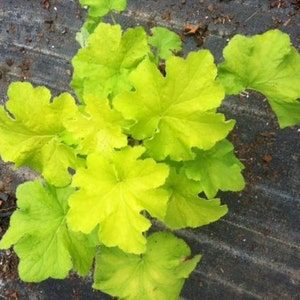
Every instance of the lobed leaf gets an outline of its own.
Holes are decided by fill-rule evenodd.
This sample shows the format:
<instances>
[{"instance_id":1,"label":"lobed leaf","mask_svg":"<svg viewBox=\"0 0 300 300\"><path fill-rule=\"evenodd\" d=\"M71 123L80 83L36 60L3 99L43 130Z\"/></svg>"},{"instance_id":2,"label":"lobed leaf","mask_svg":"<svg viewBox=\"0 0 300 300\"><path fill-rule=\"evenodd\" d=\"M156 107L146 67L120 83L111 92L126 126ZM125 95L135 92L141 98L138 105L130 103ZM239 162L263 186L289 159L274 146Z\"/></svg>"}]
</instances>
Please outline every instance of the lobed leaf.
<instances>
[{"instance_id":1,"label":"lobed leaf","mask_svg":"<svg viewBox=\"0 0 300 300\"><path fill-rule=\"evenodd\" d=\"M72 119L68 119L64 124L73 137L77 139L79 144L77 148L80 154L86 155L95 152L99 152L108 153L114 151L114 148L121 148L127 146L127 136L123 134L121 126L123 119L121 114L111 108L107 99L103 100L93 96L85 96L84 99L85 105L76 113Z\"/></svg>"},{"instance_id":2,"label":"lobed leaf","mask_svg":"<svg viewBox=\"0 0 300 300\"><path fill-rule=\"evenodd\" d=\"M155 27L151 29L152 34L149 39L149 44L151 45L157 49L157 54L160 58L164 59L168 59L172 57L175 53L180 52L182 48L182 43L180 38L179 35L174 32L171 31L166 28L160 27Z\"/></svg>"},{"instance_id":3,"label":"lobed leaf","mask_svg":"<svg viewBox=\"0 0 300 300\"><path fill-rule=\"evenodd\" d=\"M213 198L219 190L226 191L239 191L243 189L245 185L244 179L241 172L244 168L243 164L238 160L234 154L234 146L227 140L222 140L216 144L213 148L205 151L199 149L195 150L196 154L196 158L192 161L184 162L184 168L188 178L198 181L202 190L203 190L208 198Z\"/></svg>"},{"instance_id":4,"label":"lobed leaf","mask_svg":"<svg viewBox=\"0 0 300 300\"><path fill-rule=\"evenodd\" d=\"M44 87L39 87L35 88L29 83L14 82L10 86L8 92L9 99L6 104L6 107L0 107L0 146L1 156L4 161L14 162L17 167L24 166L28 166L39 172L51 183L58 186L64 186L71 182L71 176L68 171L68 167L75 168L81 165L81 161L77 157L73 147L68 146L64 139L73 139L68 135L62 121L73 116L77 110L75 101L70 94L66 93L62 94L51 101L51 95L49 90Z\"/></svg>"},{"instance_id":5,"label":"lobed leaf","mask_svg":"<svg viewBox=\"0 0 300 300\"><path fill-rule=\"evenodd\" d=\"M120 12L126 10L127 0L100 0L102 1L96 0L79 0L80 4L83 6L89 6L89 15L93 17L101 17L106 15L110 12L112 11L116 11Z\"/></svg>"},{"instance_id":6,"label":"lobed leaf","mask_svg":"<svg viewBox=\"0 0 300 300\"><path fill-rule=\"evenodd\" d=\"M63 188L56 188L50 185L43 186L40 181L34 181L25 183L19 186L16 193L18 209L13 214L10 221L10 227L0 242L0 248L6 249L13 245L15 251L20 258L19 269L19 274L22 280L30 282L38 282L46 279L50 277L62 279L66 277L73 267L80 275L87 275L91 267L95 251L95 247L89 240L89 238L81 233L71 231L67 226L66 221L66 215L69 209L67 199L75 190L69 187Z\"/></svg>"},{"instance_id":7,"label":"lobed leaf","mask_svg":"<svg viewBox=\"0 0 300 300\"><path fill-rule=\"evenodd\" d=\"M213 61L213 57L209 51L204 50L198 52L190 53L186 59L175 57L170 58L166 64L166 78L161 74L155 65L146 58L132 73L130 77L135 90L118 95L113 101L114 107L123 114L124 118L135 122L128 132L137 140L143 140L148 154L157 160L163 160L168 157L176 161L194 159L192 148L209 149L218 141L224 138L233 127L235 121L226 121L223 115L214 111L220 105L224 95L223 89L215 80L217 71Z\"/></svg>"},{"instance_id":8,"label":"lobed leaf","mask_svg":"<svg viewBox=\"0 0 300 300\"><path fill-rule=\"evenodd\" d=\"M172 168L164 188L168 190L171 194L167 209L166 215L164 221L167 226L173 229L178 229L188 227L196 228L210 223L216 221L226 214L228 210L226 205L220 206L220 199L213 199L207 200L198 197L198 193L202 191L200 183L187 178L183 171L178 172Z\"/></svg>"},{"instance_id":9,"label":"lobed leaf","mask_svg":"<svg viewBox=\"0 0 300 300\"><path fill-rule=\"evenodd\" d=\"M150 300L154 299L167 300L177 300L185 280L197 265L201 257L200 255L190 258L191 251L185 242L168 232L157 232L148 237L147 242L147 251L142 255L138 255L125 253L117 248L112 248L102 247L100 252L97 258L94 277L94 283L93 287L111 295L122 299L135 300Z\"/></svg>"},{"instance_id":10,"label":"lobed leaf","mask_svg":"<svg viewBox=\"0 0 300 300\"><path fill-rule=\"evenodd\" d=\"M145 251L146 240L142 233L149 229L151 225L150 221L140 213L147 210L152 216L163 219L166 209L168 198L168 193L158 187L162 186L168 174L168 167L163 164L158 164L151 158L143 159L139 158L145 150L142 146L132 148L127 147L113 153L109 156L99 153L94 153L88 156L87 161L87 168L78 170L74 177L73 185L80 189L71 196L69 202L70 206L70 210L68 214L68 224L73 230L89 233L99 224L99 240L105 245L109 247L117 246L126 252L135 253L141 253Z\"/></svg>"},{"instance_id":11,"label":"lobed leaf","mask_svg":"<svg viewBox=\"0 0 300 300\"><path fill-rule=\"evenodd\" d=\"M112 25L100 23L89 37L87 41L87 46L79 50L72 62L74 69L73 78L71 84L81 101L84 95L93 95L104 99L108 97L112 97L121 92L130 90L132 86L129 80L129 75L150 51L148 45L147 36L143 28L139 27L132 29L128 29L122 36L122 28L118 25Z\"/></svg>"},{"instance_id":12,"label":"lobed leaf","mask_svg":"<svg viewBox=\"0 0 300 300\"><path fill-rule=\"evenodd\" d=\"M300 56L296 49L292 46L288 35L278 30L271 30L263 34L250 37L237 35L231 40L223 52L225 61L219 65L219 74L218 79L225 88L227 94L237 94L246 89L252 89L260 92L266 96L278 119L280 127L292 126L300 122Z\"/></svg>"}]
</instances>

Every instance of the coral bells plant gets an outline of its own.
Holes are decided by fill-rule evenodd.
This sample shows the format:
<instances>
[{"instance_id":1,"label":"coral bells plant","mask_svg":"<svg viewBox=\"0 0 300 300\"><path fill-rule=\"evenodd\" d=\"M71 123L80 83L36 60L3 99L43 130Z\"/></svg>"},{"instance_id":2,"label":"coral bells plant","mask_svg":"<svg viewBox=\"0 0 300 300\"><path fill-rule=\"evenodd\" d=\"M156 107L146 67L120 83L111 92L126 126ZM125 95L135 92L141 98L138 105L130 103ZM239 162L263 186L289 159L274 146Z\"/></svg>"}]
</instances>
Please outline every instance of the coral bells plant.
<instances>
[{"instance_id":1,"label":"coral bells plant","mask_svg":"<svg viewBox=\"0 0 300 300\"><path fill-rule=\"evenodd\" d=\"M177 237L174 230L188 227L195 228L217 221L227 213L227 207L216 197L219 191L238 191L244 189L243 164L234 156L234 147L227 138L236 123L217 111L226 95L235 95L247 89L255 90L265 95L274 111L282 128L300 123L300 55L290 43L289 36L275 29L254 37L234 36L224 50L224 61L217 66L210 51L204 50L189 53L185 59L175 55L181 51L181 39L167 28L153 27L149 36L142 26L123 31L120 25L104 23L102 17L113 10L122 11L126 6L126 0L97 1L81 0L82 5L90 6L85 24L76 36L82 47L73 59L74 74L71 84L77 97L76 101L68 92L53 98L47 87L34 87L28 82L14 82L8 89L9 100L0 110L0 149L2 160L14 162L16 167L27 166L40 173L41 179L21 184L16 191L18 208L11 217L10 226L0 242L2 250L12 246L20 259L19 272L22 281L37 282L50 278L66 278L71 269L86 277L94 264L94 288L121 299L178 299L185 280L196 267L201 258L199 254L193 256L185 241ZM151 224L154 219L165 225L165 231L155 231ZM165 64L163 72L158 66Z\"/></svg>"}]
</instances>

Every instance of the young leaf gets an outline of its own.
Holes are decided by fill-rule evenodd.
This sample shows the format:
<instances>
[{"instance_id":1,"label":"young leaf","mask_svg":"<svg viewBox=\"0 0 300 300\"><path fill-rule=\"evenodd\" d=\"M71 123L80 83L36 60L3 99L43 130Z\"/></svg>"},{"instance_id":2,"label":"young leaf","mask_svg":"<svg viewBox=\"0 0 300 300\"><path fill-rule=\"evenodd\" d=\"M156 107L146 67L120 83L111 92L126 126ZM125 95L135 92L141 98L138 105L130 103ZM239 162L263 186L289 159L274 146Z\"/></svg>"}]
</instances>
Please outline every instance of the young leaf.
<instances>
[{"instance_id":1,"label":"young leaf","mask_svg":"<svg viewBox=\"0 0 300 300\"><path fill-rule=\"evenodd\" d=\"M171 57L166 64L166 78L161 74L155 64L151 63L149 59L145 59L130 76L135 89L133 92L126 92L116 97L113 102L114 107L124 115L125 119L134 120L135 124L130 128L129 132L136 140L143 140L149 154L157 160L162 160L169 156L173 160L177 161L193 159L194 155L191 148L209 149L218 141L224 138L233 127L234 121L225 121L224 115L215 113L215 109L220 105L224 95L223 89L215 80L217 70L213 62L213 57L209 51L205 50L189 54L186 60L178 57Z\"/></svg>"},{"instance_id":2,"label":"young leaf","mask_svg":"<svg viewBox=\"0 0 300 300\"><path fill-rule=\"evenodd\" d=\"M117 248L110 248L102 247L100 252L97 258L94 277L94 283L93 287L111 295L122 299L135 300L151 300L155 299L164 300L177 300L185 280L194 269L202 257L197 255L191 259L191 251L185 242L168 232L159 232L151 235L147 241L147 249L145 254L141 255L137 255L125 253Z\"/></svg>"},{"instance_id":3,"label":"young leaf","mask_svg":"<svg viewBox=\"0 0 300 300\"><path fill-rule=\"evenodd\" d=\"M79 43L82 48L87 46L89 36L91 35L99 24L101 20L99 17L94 17L87 15L87 16L84 23L79 32L76 33L76 41Z\"/></svg>"},{"instance_id":4,"label":"young leaf","mask_svg":"<svg viewBox=\"0 0 300 300\"><path fill-rule=\"evenodd\" d=\"M81 101L83 96L92 94L98 97L103 98L112 97L120 92L130 90L132 87L128 77L130 73L150 51L147 40L147 36L143 28L139 27L132 29L128 29L122 37L122 31L119 25L112 25L100 23L95 30L89 37L85 48L80 49L72 61L74 68L74 73L71 85L75 90Z\"/></svg>"},{"instance_id":5,"label":"young leaf","mask_svg":"<svg viewBox=\"0 0 300 300\"><path fill-rule=\"evenodd\" d=\"M69 198L70 210L68 214L68 224L73 230L89 233L99 224L99 240L105 245L110 247L117 246L126 252L137 253L141 253L145 251L146 240L142 233L148 229L151 225L150 221L140 213L145 210L153 216L163 220L165 214L168 198L168 194L166 191L159 189L168 175L168 166L156 163L153 159L139 159L145 150L142 146L132 148L128 147L122 149L111 154L111 156L106 156L102 153L95 153L88 156L87 161L87 169L79 169L74 177L73 185L81 188Z\"/></svg>"},{"instance_id":6,"label":"young leaf","mask_svg":"<svg viewBox=\"0 0 300 300\"><path fill-rule=\"evenodd\" d=\"M70 94L65 93L56 98L51 102L51 95L49 90L44 87L39 87L35 88L29 83L16 82L11 84L8 91L9 99L6 104L6 108L0 106L0 149L3 160L14 162L17 167L24 166L28 166L40 172L51 183L58 186L64 186L71 182L71 177L68 171L68 167L76 168L81 162L76 156L74 150L63 141L67 135L63 123L63 119L67 119L73 116L77 110L75 101Z\"/></svg>"},{"instance_id":7,"label":"young leaf","mask_svg":"<svg viewBox=\"0 0 300 300\"><path fill-rule=\"evenodd\" d=\"M75 116L71 119L66 120L65 125L66 127L73 137L80 141L78 148L79 153L85 155L94 152L101 152L108 153L114 150L114 148L121 148L127 146L127 136L122 134L121 125L120 125L123 119L121 114L116 111L111 109L108 100L99 99L94 96L85 96L84 99L85 105L81 111L79 110Z\"/></svg>"},{"instance_id":8,"label":"young leaf","mask_svg":"<svg viewBox=\"0 0 300 300\"><path fill-rule=\"evenodd\" d=\"M155 27L151 29L152 35L149 39L149 44L156 48L158 56L163 59L168 59L173 56L175 52L180 52L182 48L182 45L180 37L175 33L171 31L166 28L160 27Z\"/></svg>"},{"instance_id":9,"label":"young leaf","mask_svg":"<svg viewBox=\"0 0 300 300\"><path fill-rule=\"evenodd\" d=\"M18 208L11 217L10 226L0 243L1 249L6 249L13 245L16 252L20 259L19 268L19 273L22 280L30 282L38 282L46 279L50 277L64 279L68 274L73 267L81 275L87 275L91 267L93 258L95 253L95 247L91 244L86 236L81 233L70 231L66 224L66 216L68 209L68 204L67 199L75 190L69 187L63 188L58 188L48 185L44 187L40 181L34 181L25 183L19 186L16 193Z\"/></svg>"},{"instance_id":10,"label":"young leaf","mask_svg":"<svg viewBox=\"0 0 300 300\"><path fill-rule=\"evenodd\" d=\"M120 12L126 10L127 0L79 0L80 4L83 6L89 6L89 15L93 17L101 17L106 15L110 12L112 11L116 11Z\"/></svg>"},{"instance_id":11,"label":"young leaf","mask_svg":"<svg viewBox=\"0 0 300 300\"><path fill-rule=\"evenodd\" d=\"M218 190L227 191L239 191L243 189L245 185L244 179L241 172L244 168L243 164L237 159L233 152L234 148L232 144L227 140L222 140L216 144L213 148L205 151L199 149L195 150L196 154L196 160L184 162L184 168L188 178L201 182L200 183L201 190L203 190L208 198L212 198L217 194Z\"/></svg>"},{"instance_id":12,"label":"young leaf","mask_svg":"<svg viewBox=\"0 0 300 300\"><path fill-rule=\"evenodd\" d=\"M188 179L183 171L178 173L173 169L172 169L164 187L172 194L169 201L166 215L164 221L166 225L173 229L178 229L188 227L192 227L194 228L208 224L219 219L228 212L226 205L220 206L220 199L212 199L210 200L202 199L197 196L200 191L201 193L201 186L198 182Z\"/></svg>"},{"instance_id":13,"label":"young leaf","mask_svg":"<svg viewBox=\"0 0 300 300\"><path fill-rule=\"evenodd\" d=\"M300 56L296 49L291 46L290 39L288 35L277 30L271 30L261 35L257 35L249 38L241 35L236 35L228 44L223 53L225 61L219 65L219 74L218 79L225 88L227 94L237 94L246 89L251 89L256 90L262 93L266 96L278 119L280 126L283 127L294 125L300 122L300 103L298 99L300 98Z\"/></svg>"}]
</instances>

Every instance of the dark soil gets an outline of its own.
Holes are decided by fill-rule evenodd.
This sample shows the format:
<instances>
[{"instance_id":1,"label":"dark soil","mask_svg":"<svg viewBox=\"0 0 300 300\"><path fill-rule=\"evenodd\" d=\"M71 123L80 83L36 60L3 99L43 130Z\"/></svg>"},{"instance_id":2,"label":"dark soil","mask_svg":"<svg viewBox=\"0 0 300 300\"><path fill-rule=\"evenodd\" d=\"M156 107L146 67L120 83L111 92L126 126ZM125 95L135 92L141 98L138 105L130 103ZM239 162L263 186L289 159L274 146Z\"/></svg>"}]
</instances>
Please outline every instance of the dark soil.
<instances>
[{"instance_id":1,"label":"dark soil","mask_svg":"<svg viewBox=\"0 0 300 300\"><path fill-rule=\"evenodd\" d=\"M221 221L197 230L183 230L178 233L188 240L194 252L203 254L203 260L186 284L183 293L184 299L300 299L300 232L299 227L300 205L300 156L299 127L279 130L274 116L267 102L257 92L244 96L227 98L222 108L227 117L237 119L237 125L230 138L236 147L236 154L245 165L246 189L239 193L222 193L222 199L229 207L230 213ZM85 13L76 2L59 0L6 0L0 8L0 100L3 104L7 100L6 91L10 81L26 80L38 85L47 85L56 94L70 90L69 85L72 73L70 60L79 48L74 38L83 21ZM283 1L209 0L161 1L129 1L128 11L118 18L125 27L135 26L139 24L146 26L166 26L178 32L184 42L183 56L190 51L206 48L210 49L219 62L222 57L222 49L234 34L257 34L273 28L278 28L290 34L293 44L300 50L300 0ZM18 259L11 249L0 253L0 299L54 299L112 299L91 289L92 278L82 279L72 273L65 281L51 279L39 284L24 283L19 280L17 269ZM26 169L15 172L8 164L0 163L0 238L9 227L9 218L16 208L15 189L18 184L36 176Z\"/></svg>"}]
</instances>

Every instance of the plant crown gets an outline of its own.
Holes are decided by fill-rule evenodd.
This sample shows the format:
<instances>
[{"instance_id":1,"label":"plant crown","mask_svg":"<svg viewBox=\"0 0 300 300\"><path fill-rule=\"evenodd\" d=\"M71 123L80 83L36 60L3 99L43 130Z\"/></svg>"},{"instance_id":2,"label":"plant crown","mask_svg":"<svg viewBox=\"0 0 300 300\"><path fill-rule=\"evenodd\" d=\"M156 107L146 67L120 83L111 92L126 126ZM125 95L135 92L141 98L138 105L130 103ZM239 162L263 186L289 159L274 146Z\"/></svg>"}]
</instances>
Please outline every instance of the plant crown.
<instances>
[{"instance_id":1,"label":"plant crown","mask_svg":"<svg viewBox=\"0 0 300 300\"><path fill-rule=\"evenodd\" d=\"M170 229L195 228L216 221L227 213L227 209L216 196L219 191L238 191L244 189L243 164L235 157L233 146L227 138L235 123L217 111L226 95L235 95L246 89L255 90L265 95L274 111L281 127L291 126L300 122L300 55L290 43L289 36L275 29L252 37L235 35L224 50L224 61L216 67L212 54L207 49L189 53L186 58L175 56L181 49L181 41L178 35L165 28L154 27L150 37L142 26L123 31L120 25L104 23L102 19L107 13L124 11L126 0L81 0L81 4L89 6L87 19L77 37L82 47L73 59L74 74L71 84L78 98L79 105L68 92L52 99L50 91L45 87L34 87L28 82L16 82L11 84L8 90L9 101L0 110L0 151L3 160L15 163L15 167L28 166L41 174L41 179L19 185L16 193L18 208L11 217L10 226L0 243L2 250L13 246L20 259L19 272L22 281L37 282L50 278L65 278L72 268L83 276L88 274L95 257L94 288L123 299L178 299L184 281L198 264L201 255L192 256L186 243L167 230L148 234L153 217ZM166 64L163 72L158 68L161 63Z\"/></svg>"}]
</instances>

